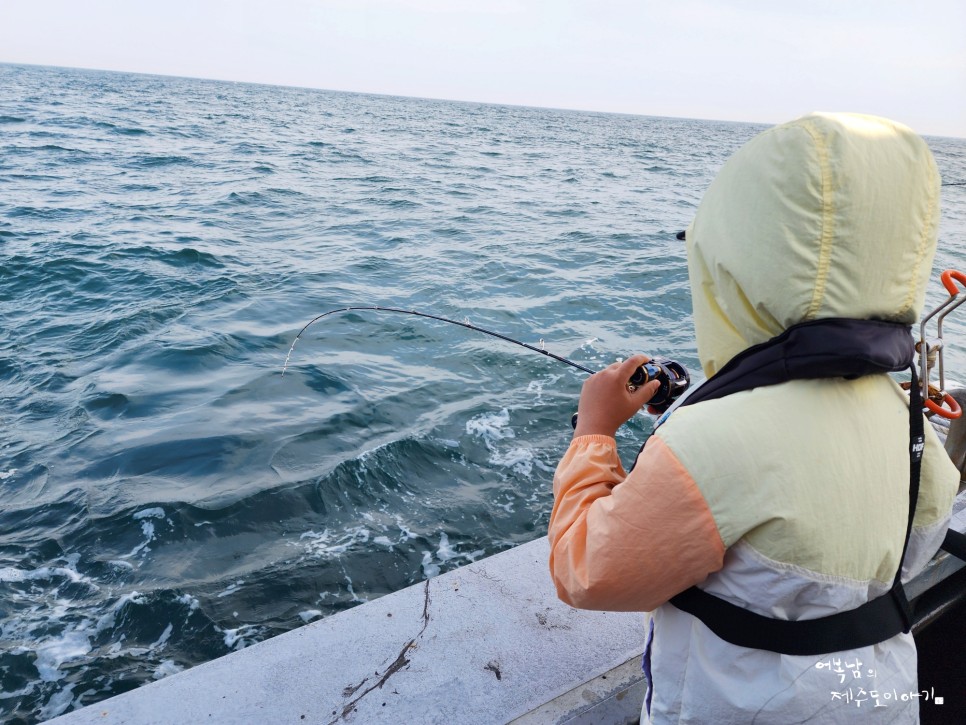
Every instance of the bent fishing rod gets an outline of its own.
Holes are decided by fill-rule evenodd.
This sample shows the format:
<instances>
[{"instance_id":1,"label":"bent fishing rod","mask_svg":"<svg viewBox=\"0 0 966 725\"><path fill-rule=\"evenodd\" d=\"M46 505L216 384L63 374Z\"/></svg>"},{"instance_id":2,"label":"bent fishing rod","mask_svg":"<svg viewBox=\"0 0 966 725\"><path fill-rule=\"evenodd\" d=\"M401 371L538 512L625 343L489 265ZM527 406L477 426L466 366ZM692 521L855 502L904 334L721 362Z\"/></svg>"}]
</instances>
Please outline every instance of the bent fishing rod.
<instances>
[{"instance_id":1,"label":"bent fishing rod","mask_svg":"<svg viewBox=\"0 0 966 725\"><path fill-rule=\"evenodd\" d=\"M367 311L395 313L409 315L455 325L494 337L548 357L589 374L594 374L596 371L547 350L543 347L538 347L515 339L508 336L470 323L409 309L380 306L348 306L327 311L310 320L297 334L288 352L282 371L283 376L289 364L291 356L299 339L308 328L322 319L335 314L353 311ZM648 403L651 407L662 412L687 390L690 384L690 375L683 365L672 360L651 360L638 368L628 381L628 389L633 391L652 380L658 380L661 384L657 392Z\"/></svg>"}]
</instances>

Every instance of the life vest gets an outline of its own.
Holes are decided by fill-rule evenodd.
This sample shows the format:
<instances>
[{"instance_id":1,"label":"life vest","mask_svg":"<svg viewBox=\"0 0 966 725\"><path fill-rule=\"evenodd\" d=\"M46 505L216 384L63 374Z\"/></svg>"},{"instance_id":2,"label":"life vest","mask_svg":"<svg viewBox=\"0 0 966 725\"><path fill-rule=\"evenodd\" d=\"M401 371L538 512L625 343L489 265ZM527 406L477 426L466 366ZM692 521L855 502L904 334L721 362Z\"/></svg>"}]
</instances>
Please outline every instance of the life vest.
<instances>
[{"instance_id":1,"label":"life vest","mask_svg":"<svg viewBox=\"0 0 966 725\"><path fill-rule=\"evenodd\" d=\"M683 406L723 397L733 393L794 380L839 377L853 379L867 375L902 371L908 367L912 372L909 413L910 468L909 507L905 541L893 585L888 592L856 608L813 619L789 621L765 617L692 586L669 600L672 605L698 618L720 638L735 645L793 655L819 655L876 644L911 629L914 616L901 582L902 564L908 545L917 503L924 436L921 393L914 363L914 343L909 326L883 321L833 318L810 321L793 326L771 340L747 349L728 362L721 370L679 403Z\"/></svg>"}]
</instances>

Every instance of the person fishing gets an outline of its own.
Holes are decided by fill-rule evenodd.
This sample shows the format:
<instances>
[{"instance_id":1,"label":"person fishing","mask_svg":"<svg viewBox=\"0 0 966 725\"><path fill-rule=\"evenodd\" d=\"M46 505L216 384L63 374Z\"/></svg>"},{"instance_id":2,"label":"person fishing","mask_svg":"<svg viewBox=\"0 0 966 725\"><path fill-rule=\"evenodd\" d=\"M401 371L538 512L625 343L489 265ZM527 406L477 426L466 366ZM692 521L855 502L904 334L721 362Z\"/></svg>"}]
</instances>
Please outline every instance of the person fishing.
<instances>
[{"instance_id":1,"label":"person fishing","mask_svg":"<svg viewBox=\"0 0 966 725\"><path fill-rule=\"evenodd\" d=\"M917 682L917 655L902 585L923 569L942 543L960 476L930 426L924 424L918 392L909 397L889 374L913 365L911 326L920 317L937 241L940 179L927 144L907 127L885 119L853 114L812 114L757 135L728 160L706 192L685 235L697 352L707 379L660 421L627 474L618 455L614 433L651 400L657 380L639 387L627 381L648 356L639 354L587 378L581 392L573 440L556 469L549 532L551 573L560 599L581 609L647 612L643 665L648 687L641 721L657 723L915 722L929 683Z\"/></svg>"}]
</instances>

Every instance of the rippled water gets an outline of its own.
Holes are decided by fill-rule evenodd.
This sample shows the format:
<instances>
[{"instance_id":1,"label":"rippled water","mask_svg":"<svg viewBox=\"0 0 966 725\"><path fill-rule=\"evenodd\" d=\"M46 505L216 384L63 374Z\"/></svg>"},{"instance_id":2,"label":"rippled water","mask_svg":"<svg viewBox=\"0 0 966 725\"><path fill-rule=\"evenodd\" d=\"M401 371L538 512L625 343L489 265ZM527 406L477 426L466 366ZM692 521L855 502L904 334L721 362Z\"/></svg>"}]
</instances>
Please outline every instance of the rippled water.
<instances>
[{"instance_id":1,"label":"rippled water","mask_svg":"<svg viewBox=\"0 0 966 725\"><path fill-rule=\"evenodd\" d=\"M549 512L551 471L565 446L582 374L538 355L456 327L387 313L347 313L326 318L301 339L284 378L281 365L297 331L317 313L349 305L386 305L465 319L595 367L637 350L674 357L697 372L683 246L675 240L721 162L763 126L444 102L0 64L0 719L30 723L110 696L543 534ZM947 186L939 266L962 266L966 239L966 190ZM966 180L966 140L928 139L947 180ZM949 368L966 369L966 326L952 322ZM630 452L650 424L642 417L621 433ZM930 302L944 296L934 283Z\"/></svg>"}]
</instances>

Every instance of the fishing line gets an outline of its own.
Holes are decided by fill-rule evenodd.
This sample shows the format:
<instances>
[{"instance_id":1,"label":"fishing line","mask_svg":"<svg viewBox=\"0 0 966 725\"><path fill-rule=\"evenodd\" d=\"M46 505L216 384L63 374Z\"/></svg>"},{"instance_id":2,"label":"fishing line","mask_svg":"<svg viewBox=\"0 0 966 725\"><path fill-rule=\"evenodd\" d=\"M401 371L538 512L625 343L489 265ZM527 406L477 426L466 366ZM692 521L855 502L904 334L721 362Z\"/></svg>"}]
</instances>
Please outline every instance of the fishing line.
<instances>
[{"instance_id":1,"label":"fishing line","mask_svg":"<svg viewBox=\"0 0 966 725\"><path fill-rule=\"evenodd\" d=\"M627 390L631 393L652 380L658 380L660 385L648 404L654 410L662 412L687 390L690 384L690 375L684 366L674 360L650 360L638 367L627 382ZM559 355L550 352L542 347L537 347L502 334L470 323L408 309L378 306L351 306L331 310L319 315L308 322L297 334L288 352L282 371L284 375L295 347L300 337L311 325L324 318L334 314L352 311L370 311L399 313L433 320L459 326L494 337L538 353L592 375L595 371ZM576 413L572 418L572 424L576 426Z\"/></svg>"},{"instance_id":2,"label":"fishing line","mask_svg":"<svg viewBox=\"0 0 966 725\"><path fill-rule=\"evenodd\" d=\"M373 306L352 306L328 311L309 321L297 334L290 348L282 370L282 375L284 375L297 342L306 329L318 321L330 315L351 311L371 311L400 313L430 319L463 327L509 342L541 354L590 374L594 375L595 371L566 358L555 354L541 347L537 347L502 334L469 323L451 319L444 317L412 310L391 307Z\"/></svg>"}]
</instances>

